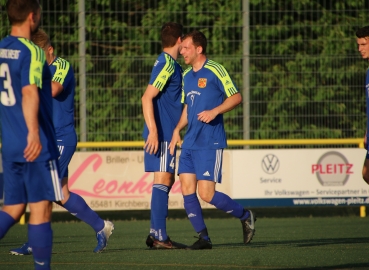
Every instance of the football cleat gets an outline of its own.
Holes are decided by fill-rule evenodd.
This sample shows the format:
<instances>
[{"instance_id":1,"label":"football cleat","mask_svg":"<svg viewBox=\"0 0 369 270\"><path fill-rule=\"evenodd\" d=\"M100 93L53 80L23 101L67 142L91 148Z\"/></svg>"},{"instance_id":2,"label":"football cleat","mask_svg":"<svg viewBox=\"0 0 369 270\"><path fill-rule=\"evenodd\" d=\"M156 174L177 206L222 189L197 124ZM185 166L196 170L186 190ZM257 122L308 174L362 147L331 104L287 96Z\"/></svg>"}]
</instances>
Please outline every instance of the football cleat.
<instances>
[{"instance_id":1,"label":"football cleat","mask_svg":"<svg viewBox=\"0 0 369 270\"><path fill-rule=\"evenodd\" d=\"M154 245L155 239L152 235L148 235L146 241L146 245L150 248L152 248Z\"/></svg>"},{"instance_id":2,"label":"football cleat","mask_svg":"<svg viewBox=\"0 0 369 270\"><path fill-rule=\"evenodd\" d=\"M160 241L156 239L155 240L153 244L153 247L156 249L185 249L187 246L183 244L172 241L168 236L167 240L163 241Z\"/></svg>"},{"instance_id":3,"label":"football cleat","mask_svg":"<svg viewBox=\"0 0 369 270\"><path fill-rule=\"evenodd\" d=\"M256 218L251 210L248 210L250 214L248 218L244 220L241 220L242 227L243 231L243 240L244 244L248 244L252 239L255 233L255 224Z\"/></svg>"},{"instance_id":4,"label":"football cleat","mask_svg":"<svg viewBox=\"0 0 369 270\"><path fill-rule=\"evenodd\" d=\"M104 221L105 226L104 227L103 229L96 234L97 244L97 245L93 251L93 252L98 253L102 252L106 248L108 240L114 229L114 225L112 222L108 221Z\"/></svg>"},{"instance_id":5,"label":"football cleat","mask_svg":"<svg viewBox=\"0 0 369 270\"><path fill-rule=\"evenodd\" d=\"M191 250L211 249L212 249L212 243L210 239L208 240L206 240L200 237L196 237L196 236L194 237L199 239L192 245L187 247L186 249Z\"/></svg>"},{"instance_id":6,"label":"football cleat","mask_svg":"<svg viewBox=\"0 0 369 270\"><path fill-rule=\"evenodd\" d=\"M19 248L13 249L8 252L12 255L31 255L32 253L32 249L29 245L28 242L24 244Z\"/></svg>"}]
</instances>

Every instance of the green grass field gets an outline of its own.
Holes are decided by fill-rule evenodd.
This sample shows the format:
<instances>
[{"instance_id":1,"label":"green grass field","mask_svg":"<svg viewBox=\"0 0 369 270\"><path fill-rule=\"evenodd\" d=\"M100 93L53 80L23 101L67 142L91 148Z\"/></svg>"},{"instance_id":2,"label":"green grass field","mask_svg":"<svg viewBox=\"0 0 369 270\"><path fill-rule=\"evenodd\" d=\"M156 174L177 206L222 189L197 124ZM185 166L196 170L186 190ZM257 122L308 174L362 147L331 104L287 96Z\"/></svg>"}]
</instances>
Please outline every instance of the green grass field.
<instances>
[{"instance_id":1,"label":"green grass field","mask_svg":"<svg viewBox=\"0 0 369 270\"><path fill-rule=\"evenodd\" d=\"M54 241L52 263L52 269L176 269L327 269L369 269L369 218L362 218L354 216L347 217L309 217L273 218L258 218L256 225L256 234L250 244L246 245L242 244L242 234L240 221L232 218L219 218L205 219L213 244L213 249L196 251L182 250L149 250L144 243L148 232L149 221L145 220L127 221L114 221L115 229L106 251L96 255L92 251L96 243L93 230L86 224L79 222L54 222L52 226L54 233ZM33 269L33 263L32 256L16 256L8 255L8 250L22 244L27 238L27 226L16 224L0 242L0 269ZM194 232L188 220L184 219L168 220L167 230L170 236L174 241L190 244L196 241Z\"/></svg>"}]
</instances>

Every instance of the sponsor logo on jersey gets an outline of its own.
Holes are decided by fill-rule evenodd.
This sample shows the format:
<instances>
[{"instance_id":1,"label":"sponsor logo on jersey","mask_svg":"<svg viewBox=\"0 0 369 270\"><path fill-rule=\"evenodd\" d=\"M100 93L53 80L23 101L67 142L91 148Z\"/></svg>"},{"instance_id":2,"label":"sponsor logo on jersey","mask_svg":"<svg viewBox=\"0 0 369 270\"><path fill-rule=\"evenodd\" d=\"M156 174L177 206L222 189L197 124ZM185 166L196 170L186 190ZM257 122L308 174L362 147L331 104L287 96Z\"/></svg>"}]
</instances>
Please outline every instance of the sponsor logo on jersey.
<instances>
[{"instance_id":1,"label":"sponsor logo on jersey","mask_svg":"<svg viewBox=\"0 0 369 270\"><path fill-rule=\"evenodd\" d=\"M193 213L190 213L188 216L188 218L195 217L197 216Z\"/></svg>"},{"instance_id":2,"label":"sponsor logo on jersey","mask_svg":"<svg viewBox=\"0 0 369 270\"><path fill-rule=\"evenodd\" d=\"M198 83L198 87L201 88L205 88L207 83L207 79L205 78L199 78Z\"/></svg>"},{"instance_id":3,"label":"sponsor logo on jersey","mask_svg":"<svg viewBox=\"0 0 369 270\"><path fill-rule=\"evenodd\" d=\"M157 59L154 64L155 67L159 62Z\"/></svg>"}]
</instances>

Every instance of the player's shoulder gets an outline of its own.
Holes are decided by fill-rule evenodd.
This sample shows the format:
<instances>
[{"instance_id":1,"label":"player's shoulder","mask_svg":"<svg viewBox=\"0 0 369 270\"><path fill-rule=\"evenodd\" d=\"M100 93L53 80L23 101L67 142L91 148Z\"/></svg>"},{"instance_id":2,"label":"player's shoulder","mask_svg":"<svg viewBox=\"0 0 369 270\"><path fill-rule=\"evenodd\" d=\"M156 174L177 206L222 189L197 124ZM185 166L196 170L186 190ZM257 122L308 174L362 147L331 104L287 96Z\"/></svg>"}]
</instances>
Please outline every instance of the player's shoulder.
<instances>
[{"instance_id":1,"label":"player's shoulder","mask_svg":"<svg viewBox=\"0 0 369 270\"><path fill-rule=\"evenodd\" d=\"M157 58L155 62L154 66L161 66L161 67L170 65L171 66L175 65L176 61L168 54L164 52L162 52Z\"/></svg>"},{"instance_id":2,"label":"player's shoulder","mask_svg":"<svg viewBox=\"0 0 369 270\"><path fill-rule=\"evenodd\" d=\"M58 65L59 67L60 68L65 69L70 67L70 62L63 58L58 56L58 58L57 56L53 63L54 65Z\"/></svg>"},{"instance_id":3,"label":"player's shoulder","mask_svg":"<svg viewBox=\"0 0 369 270\"><path fill-rule=\"evenodd\" d=\"M208 59L204 67L212 71L215 75L223 77L227 75L228 73L224 66L221 64L215 61Z\"/></svg>"},{"instance_id":4,"label":"player's shoulder","mask_svg":"<svg viewBox=\"0 0 369 270\"><path fill-rule=\"evenodd\" d=\"M11 48L14 50L18 50L21 52L20 57L24 57L28 55L32 55L33 62L35 60L43 61L46 59L44 51L30 40L25 38L8 36L5 42L11 43Z\"/></svg>"},{"instance_id":5,"label":"player's shoulder","mask_svg":"<svg viewBox=\"0 0 369 270\"><path fill-rule=\"evenodd\" d=\"M191 71L192 71L192 67L187 67L189 68L185 69L183 73L183 77Z\"/></svg>"}]
</instances>

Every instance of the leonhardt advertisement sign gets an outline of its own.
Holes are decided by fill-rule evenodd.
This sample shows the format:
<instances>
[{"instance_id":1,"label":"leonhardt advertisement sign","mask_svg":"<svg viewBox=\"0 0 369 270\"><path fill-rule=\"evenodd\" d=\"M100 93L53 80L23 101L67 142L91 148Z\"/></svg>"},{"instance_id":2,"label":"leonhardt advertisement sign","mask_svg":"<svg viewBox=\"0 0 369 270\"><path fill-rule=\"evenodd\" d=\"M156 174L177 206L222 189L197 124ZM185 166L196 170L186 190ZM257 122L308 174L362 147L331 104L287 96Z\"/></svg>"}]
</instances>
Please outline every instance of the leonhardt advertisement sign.
<instances>
[{"instance_id":1,"label":"leonhardt advertisement sign","mask_svg":"<svg viewBox=\"0 0 369 270\"><path fill-rule=\"evenodd\" d=\"M366 152L362 149L289 149L287 150L236 150L232 152L232 167L233 183L232 196L245 206L298 206L337 205L369 205L369 187L361 177L362 167Z\"/></svg>"},{"instance_id":2,"label":"leonhardt advertisement sign","mask_svg":"<svg viewBox=\"0 0 369 270\"><path fill-rule=\"evenodd\" d=\"M88 205L94 210L135 210L150 209L151 194L153 179L153 173L144 173L143 151L120 151L118 152L77 152L75 153L69 166L69 188L71 192L75 192L83 197ZM181 194L181 188L178 176L176 175L176 181L170 192L169 199L169 209L183 209L183 198ZM217 189L230 194L230 154L225 151L223 163L223 183L218 185ZM212 208L214 207L200 200L203 208ZM61 211L65 209L55 204L54 204L54 211ZM178 169L178 156L176 168ZM179 157L179 150L177 154Z\"/></svg>"}]
</instances>

